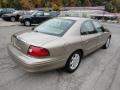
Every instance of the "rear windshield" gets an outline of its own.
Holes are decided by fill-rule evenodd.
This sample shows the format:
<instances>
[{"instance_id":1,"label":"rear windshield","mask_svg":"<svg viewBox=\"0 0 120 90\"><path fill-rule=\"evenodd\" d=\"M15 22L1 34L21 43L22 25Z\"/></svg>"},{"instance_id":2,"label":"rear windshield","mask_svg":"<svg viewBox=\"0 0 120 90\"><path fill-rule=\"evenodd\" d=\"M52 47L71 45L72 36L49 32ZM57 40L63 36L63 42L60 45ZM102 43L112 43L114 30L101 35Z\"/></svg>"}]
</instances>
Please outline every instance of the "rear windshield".
<instances>
[{"instance_id":1,"label":"rear windshield","mask_svg":"<svg viewBox=\"0 0 120 90\"><path fill-rule=\"evenodd\" d=\"M63 36L66 31L73 25L75 21L73 20L64 19L58 18L53 18L55 19L51 19L43 23L37 27L36 27L34 31L37 31L38 32L47 34L52 35L59 36Z\"/></svg>"}]
</instances>

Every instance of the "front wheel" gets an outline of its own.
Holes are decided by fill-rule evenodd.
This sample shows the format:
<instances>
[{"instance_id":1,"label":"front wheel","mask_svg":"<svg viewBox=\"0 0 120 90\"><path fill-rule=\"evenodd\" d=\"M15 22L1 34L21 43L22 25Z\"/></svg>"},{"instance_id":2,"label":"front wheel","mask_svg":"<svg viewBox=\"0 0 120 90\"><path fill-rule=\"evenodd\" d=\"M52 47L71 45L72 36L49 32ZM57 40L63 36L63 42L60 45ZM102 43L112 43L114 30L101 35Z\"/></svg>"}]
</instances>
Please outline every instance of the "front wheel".
<instances>
[{"instance_id":1,"label":"front wheel","mask_svg":"<svg viewBox=\"0 0 120 90\"><path fill-rule=\"evenodd\" d=\"M31 26L31 22L28 20L27 19L24 23L25 26Z\"/></svg>"},{"instance_id":2,"label":"front wheel","mask_svg":"<svg viewBox=\"0 0 120 90\"><path fill-rule=\"evenodd\" d=\"M81 53L77 51L78 52L74 52L69 58L64 68L65 70L66 71L70 73L74 72L79 66L79 65L81 61Z\"/></svg>"},{"instance_id":3,"label":"front wheel","mask_svg":"<svg viewBox=\"0 0 120 90\"><path fill-rule=\"evenodd\" d=\"M11 17L11 21L14 22L15 22L16 18L15 20L15 17Z\"/></svg>"},{"instance_id":4,"label":"front wheel","mask_svg":"<svg viewBox=\"0 0 120 90\"><path fill-rule=\"evenodd\" d=\"M110 45L111 38L109 37L106 42L104 46L103 45L103 49L107 49Z\"/></svg>"}]
</instances>

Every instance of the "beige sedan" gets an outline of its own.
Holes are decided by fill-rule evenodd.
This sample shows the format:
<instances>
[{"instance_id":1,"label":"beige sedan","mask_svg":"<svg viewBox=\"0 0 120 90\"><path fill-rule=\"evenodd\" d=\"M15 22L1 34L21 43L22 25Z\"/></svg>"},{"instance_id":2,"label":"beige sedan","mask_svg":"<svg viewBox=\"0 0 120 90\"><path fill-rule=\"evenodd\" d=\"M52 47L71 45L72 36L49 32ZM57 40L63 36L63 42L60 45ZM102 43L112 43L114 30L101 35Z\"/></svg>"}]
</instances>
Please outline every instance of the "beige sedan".
<instances>
[{"instance_id":1,"label":"beige sedan","mask_svg":"<svg viewBox=\"0 0 120 90\"><path fill-rule=\"evenodd\" d=\"M108 48L110 43L111 37L111 33L101 25L98 21L90 19L85 18L73 17L58 17L49 20L41 24L32 30L24 31L16 33L11 37L11 42L8 46L8 50L9 54L13 60L23 67L26 70L30 72L44 71L54 69L62 68L68 72L71 73L75 71L78 67L81 61L82 57L87 55L99 48Z\"/></svg>"}]
</instances>

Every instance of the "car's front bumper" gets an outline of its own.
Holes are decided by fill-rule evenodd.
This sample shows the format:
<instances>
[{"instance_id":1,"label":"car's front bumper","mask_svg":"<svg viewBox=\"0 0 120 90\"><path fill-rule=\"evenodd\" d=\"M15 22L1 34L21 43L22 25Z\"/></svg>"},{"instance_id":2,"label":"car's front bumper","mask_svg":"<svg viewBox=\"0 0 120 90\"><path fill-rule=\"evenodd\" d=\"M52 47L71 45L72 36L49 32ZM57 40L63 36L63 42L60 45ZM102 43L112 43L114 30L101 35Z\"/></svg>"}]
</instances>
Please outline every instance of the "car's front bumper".
<instances>
[{"instance_id":1,"label":"car's front bumper","mask_svg":"<svg viewBox=\"0 0 120 90\"><path fill-rule=\"evenodd\" d=\"M2 17L2 19L6 21L10 21L10 17Z\"/></svg>"},{"instance_id":2,"label":"car's front bumper","mask_svg":"<svg viewBox=\"0 0 120 90\"><path fill-rule=\"evenodd\" d=\"M31 57L23 53L17 49L11 44L9 44L8 47L8 53L12 59L25 69L26 71L30 72L45 71L55 69L64 67L65 63L66 63L66 59L62 59L64 58L62 56L60 60L60 56L59 58L41 58L43 59Z\"/></svg>"},{"instance_id":3,"label":"car's front bumper","mask_svg":"<svg viewBox=\"0 0 120 90\"><path fill-rule=\"evenodd\" d=\"M19 18L19 22L23 24L25 20L23 18Z\"/></svg>"}]
</instances>

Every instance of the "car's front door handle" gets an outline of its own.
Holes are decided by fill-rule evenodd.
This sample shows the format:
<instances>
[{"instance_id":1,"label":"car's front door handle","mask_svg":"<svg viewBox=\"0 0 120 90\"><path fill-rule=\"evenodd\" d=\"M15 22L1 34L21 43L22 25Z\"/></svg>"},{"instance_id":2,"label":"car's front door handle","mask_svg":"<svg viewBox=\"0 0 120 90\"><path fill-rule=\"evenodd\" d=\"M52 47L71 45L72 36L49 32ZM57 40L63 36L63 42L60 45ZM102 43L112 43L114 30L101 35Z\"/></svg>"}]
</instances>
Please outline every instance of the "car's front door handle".
<instances>
[{"instance_id":1,"label":"car's front door handle","mask_svg":"<svg viewBox=\"0 0 120 90\"><path fill-rule=\"evenodd\" d=\"M103 38L101 37L100 35L99 39Z\"/></svg>"}]
</instances>

